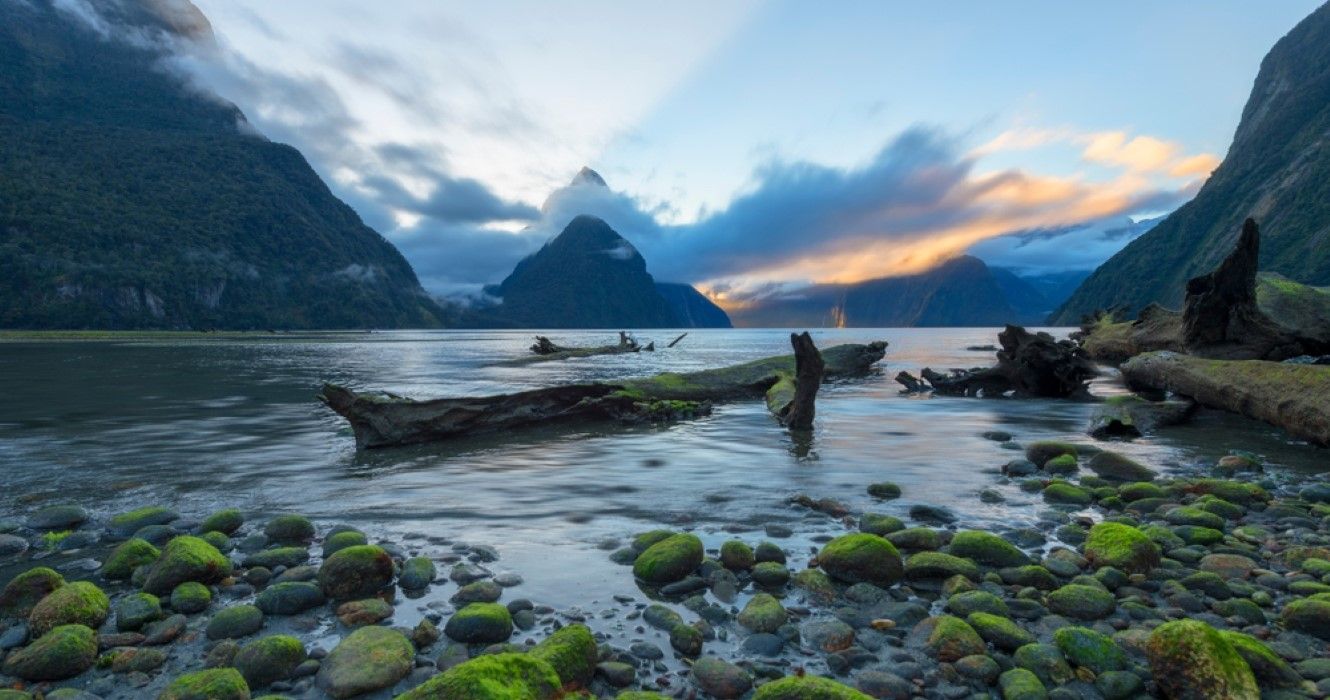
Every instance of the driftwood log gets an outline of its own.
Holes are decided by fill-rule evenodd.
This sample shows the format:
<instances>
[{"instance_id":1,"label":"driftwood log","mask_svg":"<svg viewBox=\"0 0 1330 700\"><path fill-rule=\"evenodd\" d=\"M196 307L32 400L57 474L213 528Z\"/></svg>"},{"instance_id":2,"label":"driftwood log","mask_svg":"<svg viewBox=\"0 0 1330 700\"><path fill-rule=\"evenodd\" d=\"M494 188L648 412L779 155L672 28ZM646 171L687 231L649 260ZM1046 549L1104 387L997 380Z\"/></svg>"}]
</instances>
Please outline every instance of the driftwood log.
<instances>
[{"instance_id":1,"label":"driftwood log","mask_svg":"<svg viewBox=\"0 0 1330 700\"><path fill-rule=\"evenodd\" d=\"M319 399L351 424L358 450L437 441L553 423L609 420L632 423L681 420L710 413L712 402L766 397L768 406L776 416L789 415L799 367L794 354L767 358L724 368L687 373L666 373L647 378L613 383L570 385L495 396L416 400L384 393L360 392L335 384L325 384ZM847 344L826 349L820 355L825 379L865 375L885 355L886 343L881 341L869 344ZM791 389L787 400L784 392L787 385Z\"/></svg>"},{"instance_id":2,"label":"driftwood log","mask_svg":"<svg viewBox=\"0 0 1330 700\"><path fill-rule=\"evenodd\" d=\"M1191 398L1203 406L1230 411L1280 427L1293 435L1323 445L1330 445L1330 366L1297 364L1250 360L1230 361L1199 358L1168 351L1141 354L1122 365L1123 378L1131 389L1165 391Z\"/></svg>"},{"instance_id":3,"label":"driftwood log","mask_svg":"<svg viewBox=\"0 0 1330 700\"><path fill-rule=\"evenodd\" d=\"M768 396L777 395L783 397L788 393L788 402L783 406L773 409L779 419L791 430L802 431L812 430L815 414L815 401L825 370L825 364L809 333L805 332L801 334L791 334L791 343L794 351L795 367L794 377L783 376L778 384L768 390ZM777 388L781 382L790 386Z\"/></svg>"},{"instance_id":4,"label":"driftwood log","mask_svg":"<svg viewBox=\"0 0 1330 700\"><path fill-rule=\"evenodd\" d=\"M588 347L574 347L558 345L545 336L536 336L536 342L529 347L533 354L499 363L505 365L525 365L534 363L585 357L639 352L644 350L654 351L654 342L643 349L632 337L621 331L618 344Z\"/></svg>"},{"instance_id":5,"label":"driftwood log","mask_svg":"<svg viewBox=\"0 0 1330 700\"><path fill-rule=\"evenodd\" d=\"M1066 340L1056 340L1046 332L1031 333L1023 327L1008 325L998 336L1001 347L996 354L997 364L988 368L954 369L944 373L925 368L921 371L922 381L905 372L898 374L895 380L905 386L906 393L922 391L925 381L933 393L941 395L987 397L992 398L1005 396L1066 398L1087 396L1088 380L1098 373L1092 362L1076 344Z\"/></svg>"}]
</instances>

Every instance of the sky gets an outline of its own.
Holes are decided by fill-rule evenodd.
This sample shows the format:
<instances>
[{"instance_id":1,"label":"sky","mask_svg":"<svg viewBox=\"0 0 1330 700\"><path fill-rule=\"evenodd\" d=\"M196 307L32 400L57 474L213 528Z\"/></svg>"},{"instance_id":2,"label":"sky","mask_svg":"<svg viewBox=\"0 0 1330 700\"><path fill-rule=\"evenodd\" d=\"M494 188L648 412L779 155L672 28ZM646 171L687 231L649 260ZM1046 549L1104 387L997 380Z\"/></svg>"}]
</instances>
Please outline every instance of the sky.
<instances>
[{"instance_id":1,"label":"sky","mask_svg":"<svg viewBox=\"0 0 1330 700\"><path fill-rule=\"evenodd\" d=\"M657 279L694 283L723 302L814 282L845 282L920 271L965 251L1026 273L1093 268L1147 227L1134 223L1164 214L1192 196L1225 153L1263 54L1318 4L1312 0L1076 3L1035 0L1018 3L794 2L747 0L653 3L614 0L449 2L426 0L192 0L210 19L217 43L182 50L172 69L238 105L259 134L298 146L338 195L405 252L427 289L443 295L478 294L582 212L601 216L642 251ZM569 182L583 165L599 171L610 187ZM89 0L56 0L73 9Z\"/></svg>"}]
</instances>

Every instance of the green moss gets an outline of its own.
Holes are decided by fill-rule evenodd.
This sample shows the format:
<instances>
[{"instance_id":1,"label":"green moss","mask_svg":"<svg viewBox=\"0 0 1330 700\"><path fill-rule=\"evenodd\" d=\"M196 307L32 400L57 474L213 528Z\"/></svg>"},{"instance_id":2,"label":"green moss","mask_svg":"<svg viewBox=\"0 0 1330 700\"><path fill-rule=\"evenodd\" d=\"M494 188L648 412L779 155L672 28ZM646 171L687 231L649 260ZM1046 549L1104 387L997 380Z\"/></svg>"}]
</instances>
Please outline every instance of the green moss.
<instances>
[{"instance_id":1,"label":"green moss","mask_svg":"<svg viewBox=\"0 0 1330 700\"><path fill-rule=\"evenodd\" d=\"M736 571L746 571L752 569L755 563L755 557L752 548L739 540L729 540L722 544L720 551L720 561L725 568Z\"/></svg>"},{"instance_id":2,"label":"green moss","mask_svg":"<svg viewBox=\"0 0 1330 700\"><path fill-rule=\"evenodd\" d=\"M898 498L902 495L902 489L896 484L889 482L879 482L871 484L867 487L867 492L875 498L886 500Z\"/></svg>"},{"instance_id":3,"label":"green moss","mask_svg":"<svg viewBox=\"0 0 1330 700\"><path fill-rule=\"evenodd\" d=\"M830 679L808 675L803 676L790 676L763 684L754 693L751 700L871 700L870 696Z\"/></svg>"},{"instance_id":4,"label":"green moss","mask_svg":"<svg viewBox=\"0 0 1330 700\"><path fill-rule=\"evenodd\" d=\"M653 530L640 533L633 538L631 547L635 552L639 553L643 552L651 546L661 541L676 535L675 531L665 530Z\"/></svg>"},{"instance_id":5,"label":"green moss","mask_svg":"<svg viewBox=\"0 0 1330 700\"><path fill-rule=\"evenodd\" d=\"M294 514L276 516L265 525L265 533L269 539L275 542L296 544L308 542L314 537L315 531L313 524L306 516Z\"/></svg>"},{"instance_id":6,"label":"green moss","mask_svg":"<svg viewBox=\"0 0 1330 700\"><path fill-rule=\"evenodd\" d=\"M135 568L153 563L160 557L160 551L156 547L144 540L137 538L132 538L118 545L107 558L101 569L102 576L109 580L129 580Z\"/></svg>"},{"instance_id":7,"label":"green moss","mask_svg":"<svg viewBox=\"0 0 1330 700\"><path fill-rule=\"evenodd\" d=\"M1112 671L1128 669L1129 664L1126 654L1111 638L1085 627L1062 627L1054 633L1054 642L1066 659L1074 665L1087 668L1096 674Z\"/></svg>"},{"instance_id":8,"label":"green moss","mask_svg":"<svg viewBox=\"0 0 1330 700\"><path fill-rule=\"evenodd\" d=\"M548 663L530 654L503 653L477 657L454 667L397 697L397 700L436 700L446 698L484 698L488 700L553 700L561 695L561 678Z\"/></svg>"},{"instance_id":9,"label":"green moss","mask_svg":"<svg viewBox=\"0 0 1330 700\"><path fill-rule=\"evenodd\" d=\"M969 530L957 532L953 537L949 547L950 554L967 558L981 564L995 567L1018 566L1030 563L1029 557L1015 546L998 536L982 531Z\"/></svg>"},{"instance_id":10,"label":"green moss","mask_svg":"<svg viewBox=\"0 0 1330 700\"><path fill-rule=\"evenodd\" d=\"M1119 496L1125 501L1132 502L1147 498L1165 498L1165 491L1151 482L1135 482L1121 485L1118 489Z\"/></svg>"},{"instance_id":11,"label":"green moss","mask_svg":"<svg viewBox=\"0 0 1330 700\"><path fill-rule=\"evenodd\" d=\"M579 623L562 627L529 651L529 656L544 662L554 669L564 687L585 687L591 682L598 659L597 643L589 628Z\"/></svg>"},{"instance_id":12,"label":"green moss","mask_svg":"<svg viewBox=\"0 0 1330 700\"><path fill-rule=\"evenodd\" d=\"M884 537L895 546L907 550L935 550L942 546L942 540L939 532L930 528L917 527L891 532Z\"/></svg>"},{"instance_id":13,"label":"green moss","mask_svg":"<svg viewBox=\"0 0 1330 700\"><path fill-rule=\"evenodd\" d=\"M206 628L206 634L208 638L214 640L238 638L252 634L262 628L264 620L264 614L256 606L249 604L242 604L225 608L213 615Z\"/></svg>"},{"instance_id":14,"label":"green moss","mask_svg":"<svg viewBox=\"0 0 1330 700\"><path fill-rule=\"evenodd\" d=\"M1257 484L1246 482L1218 479L1198 479L1191 483L1187 490L1201 494L1209 494L1230 502L1245 505L1270 501L1270 494Z\"/></svg>"},{"instance_id":15,"label":"green moss","mask_svg":"<svg viewBox=\"0 0 1330 700\"><path fill-rule=\"evenodd\" d=\"M200 583L191 581L180 584L172 592L170 598L171 607L174 611L185 614L195 614L207 609L211 602L211 593L208 587Z\"/></svg>"},{"instance_id":16,"label":"green moss","mask_svg":"<svg viewBox=\"0 0 1330 700\"><path fill-rule=\"evenodd\" d=\"M281 547L264 550L250 554L244 558L244 566L250 568L259 566L271 569L280 566L289 568L302 565L309 560L309 554L305 547Z\"/></svg>"},{"instance_id":17,"label":"green moss","mask_svg":"<svg viewBox=\"0 0 1330 700\"><path fill-rule=\"evenodd\" d=\"M1302 679L1286 661L1275 653L1261 641L1249 635L1234 631L1222 630L1220 634L1246 662L1262 687L1291 688L1301 685Z\"/></svg>"},{"instance_id":18,"label":"green moss","mask_svg":"<svg viewBox=\"0 0 1330 700\"><path fill-rule=\"evenodd\" d=\"M63 576L48 567L36 567L16 575L0 592L0 618L27 618L35 605L53 591L66 584Z\"/></svg>"},{"instance_id":19,"label":"green moss","mask_svg":"<svg viewBox=\"0 0 1330 700\"><path fill-rule=\"evenodd\" d=\"M109 524L110 529L122 535L129 535L146 526L165 524L177 519L178 515L173 511L161 506L150 506L137 509L111 517Z\"/></svg>"},{"instance_id":20,"label":"green moss","mask_svg":"<svg viewBox=\"0 0 1330 700\"><path fill-rule=\"evenodd\" d=\"M695 535L685 533L670 536L651 545L636 558L633 567L634 575L645 582L657 584L662 584L681 580L700 566L704 557L703 545Z\"/></svg>"},{"instance_id":21,"label":"green moss","mask_svg":"<svg viewBox=\"0 0 1330 700\"><path fill-rule=\"evenodd\" d=\"M1084 555L1095 567L1112 567L1128 573L1146 573L1158 565L1160 561L1159 548L1145 532L1125 524L1110 522L1100 522L1091 528L1084 547Z\"/></svg>"},{"instance_id":22,"label":"green moss","mask_svg":"<svg viewBox=\"0 0 1330 700\"><path fill-rule=\"evenodd\" d=\"M1286 605L1282 611L1281 618L1286 628L1303 632L1316 636L1324 640L1330 641L1330 600L1330 593L1316 593L1312 597L1293 601Z\"/></svg>"},{"instance_id":23,"label":"green moss","mask_svg":"<svg viewBox=\"0 0 1330 700\"><path fill-rule=\"evenodd\" d=\"M43 533L41 537L42 548L48 550L54 550L58 547L60 543L73 534L73 531L67 530L61 531L54 531Z\"/></svg>"},{"instance_id":24,"label":"green moss","mask_svg":"<svg viewBox=\"0 0 1330 700\"><path fill-rule=\"evenodd\" d=\"M967 656L985 653L985 643L979 634L965 621L955 616L943 615L925 621L919 624L927 630L925 646L929 653L941 662L953 662Z\"/></svg>"},{"instance_id":25,"label":"green moss","mask_svg":"<svg viewBox=\"0 0 1330 700\"><path fill-rule=\"evenodd\" d=\"M199 537L215 548L220 552L225 553L231 550L231 541L229 537L221 532L217 531L206 531Z\"/></svg>"},{"instance_id":26,"label":"green moss","mask_svg":"<svg viewBox=\"0 0 1330 700\"><path fill-rule=\"evenodd\" d=\"M1086 490L1065 482L1053 482L1044 488L1043 493L1044 500L1051 503L1055 503L1079 505L1089 505L1093 500L1092 495Z\"/></svg>"},{"instance_id":27,"label":"green moss","mask_svg":"<svg viewBox=\"0 0 1330 700\"><path fill-rule=\"evenodd\" d=\"M330 535L324 540L322 552L324 557L326 558L339 551L353 546L366 545L368 541L365 535L361 532L353 530L344 530Z\"/></svg>"},{"instance_id":28,"label":"green moss","mask_svg":"<svg viewBox=\"0 0 1330 700\"><path fill-rule=\"evenodd\" d=\"M199 531L204 532L216 531L229 536L234 534L244 524L244 517L240 510L232 508L217 511L205 518L199 527Z\"/></svg>"},{"instance_id":29,"label":"green moss","mask_svg":"<svg viewBox=\"0 0 1330 700\"><path fill-rule=\"evenodd\" d=\"M1048 696L1046 688L1037 676L1029 670L1022 668L1014 668L1003 672L999 679L999 684L1004 700L1045 700Z\"/></svg>"},{"instance_id":30,"label":"green moss","mask_svg":"<svg viewBox=\"0 0 1330 700\"><path fill-rule=\"evenodd\" d=\"M983 590L970 590L957 593L948 598L945 608L948 612L963 618L974 612L983 612L998 615L1008 615L1008 608L1000 597ZM959 580L968 580L963 578Z\"/></svg>"},{"instance_id":31,"label":"green moss","mask_svg":"<svg viewBox=\"0 0 1330 700\"><path fill-rule=\"evenodd\" d=\"M904 574L906 579L913 580L945 579L958 575L974 580L978 579L980 575L978 566L970 560L941 552L920 552L911 556L905 561Z\"/></svg>"},{"instance_id":32,"label":"green moss","mask_svg":"<svg viewBox=\"0 0 1330 700\"><path fill-rule=\"evenodd\" d=\"M375 545L355 545L337 551L323 562L318 573L318 581L325 595L334 600L352 600L370 597L391 583L395 573L392 558L383 548Z\"/></svg>"},{"instance_id":33,"label":"green moss","mask_svg":"<svg viewBox=\"0 0 1330 700\"><path fill-rule=\"evenodd\" d=\"M158 700L249 700L250 696L249 688L241 674L233 668L218 668L189 673L176 679L158 696Z\"/></svg>"},{"instance_id":34,"label":"green moss","mask_svg":"<svg viewBox=\"0 0 1330 700\"><path fill-rule=\"evenodd\" d=\"M759 593L751 598L737 617L737 622L749 630L756 633L774 633L787 621L787 613L778 600L770 594L764 593Z\"/></svg>"},{"instance_id":35,"label":"green moss","mask_svg":"<svg viewBox=\"0 0 1330 700\"><path fill-rule=\"evenodd\" d=\"M288 678L306 658L306 653L300 640L286 635L273 635L250 642L240 649L231 663L241 673L249 687L253 689L262 688L274 682Z\"/></svg>"},{"instance_id":36,"label":"green moss","mask_svg":"<svg viewBox=\"0 0 1330 700\"><path fill-rule=\"evenodd\" d=\"M1073 474L1079 470L1078 461L1075 455L1068 454L1062 454L1047 461L1043 466L1043 471L1053 474L1066 475Z\"/></svg>"},{"instance_id":37,"label":"green moss","mask_svg":"<svg viewBox=\"0 0 1330 700\"><path fill-rule=\"evenodd\" d=\"M1020 647L1035 642L1033 635L1021 628L1005 616L988 612L976 611L966 616L966 621L980 636L985 641L992 644L997 648L1011 653Z\"/></svg>"},{"instance_id":38,"label":"green moss","mask_svg":"<svg viewBox=\"0 0 1330 700\"><path fill-rule=\"evenodd\" d=\"M4 673L31 681L51 681L74 677L91 668L96 662L98 649L95 633L89 627L79 624L64 624L42 632L39 637L25 648L13 652L5 658Z\"/></svg>"},{"instance_id":39,"label":"green moss","mask_svg":"<svg viewBox=\"0 0 1330 700\"><path fill-rule=\"evenodd\" d=\"M1069 584L1051 592L1047 597L1048 609L1058 614L1076 619L1091 620L1102 619L1112 613L1116 606L1114 595L1097 586L1078 584Z\"/></svg>"},{"instance_id":40,"label":"green moss","mask_svg":"<svg viewBox=\"0 0 1330 700\"><path fill-rule=\"evenodd\" d=\"M899 518L889 515L873 513L865 513L860 517L859 528L861 532L881 536L885 536L905 529L905 525Z\"/></svg>"},{"instance_id":41,"label":"green moss","mask_svg":"<svg viewBox=\"0 0 1330 700\"><path fill-rule=\"evenodd\" d=\"M1187 544L1207 546L1222 542L1224 538L1223 532L1217 529L1192 525L1180 525L1172 528L1173 533Z\"/></svg>"},{"instance_id":42,"label":"green moss","mask_svg":"<svg viewBox=\"0 0 1330 700\"><path fill-rule=\"evenodd\" d=\"M804 591L809 598L818 603L826 604L834 600L837 594L835 587L830 578L826 573L818 569L805 569L795 573L791 580L794 586Z\"/></svg>"},{"instance_id":43,"label":"green moss","mask_svg":"<svg viewBox=\"0 0 1330 700\"><path fill-rule=\"evenodd\" d=\"M1152 675L1166 696L1177 698L1255 698L1261 695L1251 668L1222 635L1205 623L1194 620L1179 620L1161 625L1152 632L1146 648Z\"/></svg>"},{"instance_id":44,"label":"green moss","mask_svg":"<svg viewBox=\"0 0 1330 700\"><path fill-rule=\"evenodd\" d=\"M172 539L164 548L161 555L148 571L143 586L145 591L158 595L169 595L178 585L187 581L197 581L203 583L214 583L229 574L231 570L230 560L201 538L190 536L179 536Z\"/></svg>"},{"instance_id":45,"label":"green moss","mask_svg":"<svg viewBox=\"0 0 1330 700\"><path fill-rule=\"evenodd\" d=\"M847 583L869 583L884 588L890 587L900 580L904 572L899 552L889 541L881 537L865 533L853 533L836 538L825 544L817 556L818 565L832 578Z\"/></svg>"},{"instance_id":46,"label":"green moss","mask_svg":"<svg viewBox=\"0 0 1330 700\"><path fill-rule=\"evenodd\" d=\"M390 687L410 674L416 650L409 639L395 630L379 626L367 626L357 629L345 637L322 662L316 681L319 687L336 699L349 698Z\"/></svg>"},{"instance_id":47,"label":"green moss","mask_svg":"<svg viewBox=\"0 0 1330 700\"><path fill-rule=\"evenodd\" d=\"M472 603L455 613L445 627L445 634L455 641L467 643L493 644L507 640L512 635L513 625L511 615L505 606L493 603Z\"/></svg>"},{"instance_id":48,"label":"green moss","mask_svg":"<svg viewBox=\"0 0 1330 700\"><path fill-rule=\"evenodd\" d=\"M37 603L29 616L29 626L33 635L41 636L58 626L76 624L96 629L106 620L109 614L109 599L95 584L85 581L80 581L61 586Z\"/></svg>"},{"instance_id":49,"label":"green moss","mask_svg":"<svg viewBox=\"0 0 1330 700\"><path fill-rule=\"evenodd\" d=\"M1057 441L1037 441L1027 446L1025 453L1027 459L1042 469L1047 462L1062 455L1069 455L1075 458L1079 455L1075 444Z\"/></svg>"},{"instance_id":50,"label":"green moss","mask_svg":"<svg viewBox=\"0 0 1330 700\"><path fill-rule=\"evenodd\" d=\"M1194 507L1186 506L1179 506L1168 510L1164 516L1166 521L1174 525L1192 525L1220 530L1224 525L1224 520L1219 516Z\"/></svg>"}]
</instances>

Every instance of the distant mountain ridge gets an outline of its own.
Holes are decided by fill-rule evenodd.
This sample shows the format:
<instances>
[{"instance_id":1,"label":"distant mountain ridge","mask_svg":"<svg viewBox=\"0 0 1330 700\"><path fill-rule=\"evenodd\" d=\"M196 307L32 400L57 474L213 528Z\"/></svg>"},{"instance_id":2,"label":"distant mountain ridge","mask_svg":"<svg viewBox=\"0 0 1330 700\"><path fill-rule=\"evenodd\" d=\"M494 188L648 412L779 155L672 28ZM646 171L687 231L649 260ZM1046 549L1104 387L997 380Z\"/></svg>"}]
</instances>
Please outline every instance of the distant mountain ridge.
<instances>
[{"instance_id":1,"label":"distant mountain ridge","mask_svg":"<svg viewBox=\"0 0 1330 700\"><path fill-rule=\"evenodd\" d=\"M850 284L822 284L751 302L729 312L738 327L899 327L994 326L1020 321L1020 315L1012 306L993 272L979 258L961 255L923 273L876 279Z\"/></svg>"},{"instance_id":2,"label":"distant mountain ridge","mask_svg":"<svg viewBox=\"0 0 1330 700\"><path fill-rule=\"evenodd\" d=\"M1176 308L1181 304L1187 280L1210 270L1231 251L1246 217L1255 218L1262 232L1259 269L1277 272L1304 284L1330 285L1330 4L1319 7L1275 44L1263 60L1227 155L1192 201L1185 204L1150 231L1134 241L1096 270L1054 315L1052 321L1070 325L1097 308L1124 307L1131 316L1152 301Z\"/></svg>"},{"instance_id":3,"label":"distant mountain ridge","mask_svg":"<svg viewBox=\"0 0 1330 700\"><path fill-rule=\"evenodd\" d=\"M131 329L437 327L448 313L426 295L406 259L329 190L295 149L254 136L236 106L200 94L158 65L167 51L150 40L123 41L102 36L47 0L0 1L0 276L0 327ZM126 0L94 5L114 27L148 37L211 41L207 19L188 0Z\"/></svg>"}]
</instances>

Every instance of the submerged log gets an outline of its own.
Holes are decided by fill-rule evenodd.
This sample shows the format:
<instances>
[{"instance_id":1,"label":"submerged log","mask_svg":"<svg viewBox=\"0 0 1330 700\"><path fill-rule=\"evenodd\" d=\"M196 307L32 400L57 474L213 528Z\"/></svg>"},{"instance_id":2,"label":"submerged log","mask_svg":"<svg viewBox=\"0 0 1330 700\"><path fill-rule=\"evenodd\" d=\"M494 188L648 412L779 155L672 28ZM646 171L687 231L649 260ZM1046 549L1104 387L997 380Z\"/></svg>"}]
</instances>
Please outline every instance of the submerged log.
<instances>
[{"instance_id":1,"label":"submerged log","mask_svg":"<svg viewBox=\"0 0 1330 700\"><path fill-rule=\"evenodd\" d=\"M689 373L666 373L643 379L618 382L562 386L494 396L418 400L382 393L363 393L333 384L325 384L318 399L351 423L358 450L436 441L534 426L553 422L610 420L630 423L671 421L709 414L712 402L762 397L783 378L797 376L796 356L789 355L762 359L730 367ZM826 377L850 377L867 373L885 354L885 341L864 345L840 345L822 352ZM772 410L779 415L787 406L778 406Z\"/></svg>"},{"instance_id":2,"label":"submerged log","mask_svg":"<svg viewBox=\"0 0 1330 700\"><path fill-rule=\"evenodd\" d=\"M920 374L937 395L999 397L1003 396L1064 398L1086 396L1088 380L1097 373L1093 364L1081 349L1069 340L1056 340L1046 332L1031 333L1022 327L1009 325L998 335L1002 349L996 353L997 364L988 368L954 369L945 374L926 367ZM910 390L914 378L907 374L896 378Z\"/></svg>"},{"instance_id":3,"label":"submerged log","mask_svg":"<svg viewBox=\"0 0 1330 700\"><path fill-rule=\"evenodd\" d=\"M675 338L667 345L667 349L672 348L685 338L689 333L685 332Z\"/></svg>"},{"instance_id":4,"label":"submerged log","mask_svg":"<svg viewBox=\"0 0 1330 700\"><path fill-rule=\"evenodd\" d=\"M1191 398L1203 406L1230 411L1280 427L1295 436L1324 445L1330 445L1330 366L1293 364L1254 360L1230 361L1198 358L1165 351L1140 355L1123 364L1122 373L1129 387L1171 392Z\"/></svg>"},{"instance_id":5,"label":"submerged log","mask_svg":"<svg viewBox=\"0 0 1330 700\"><path fill-rule=\"evenodd\" d=\"M534 354L505 361L498 364L520 366L534 363L585 357L639 352L643 350L632 337L621 331L618 344L589 347L570 347L558 345L545 336L536 336L536 342L529 348ZM653 344L644 349L651 351L655 349Z\"/></svg>"},{"instance_id":6,"label":"submerged log","mask_svg":"<svg viewBox=\"0 0 1330 700\"><path fill-rule=\"evenodd\" d=\"M791 334L791 343L793 347L795 360L794 395L789 405L780 417L791 430L812 430L815 413L815 400L822 381L825 364L809 333L805 331L801 334Z\"/></svg>"}]
</instances>

